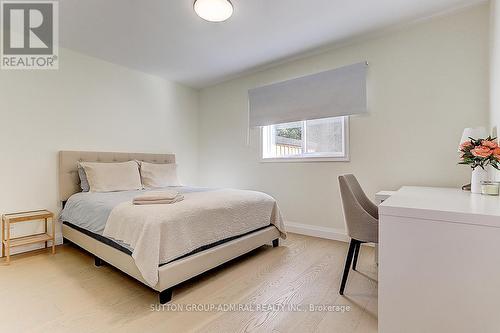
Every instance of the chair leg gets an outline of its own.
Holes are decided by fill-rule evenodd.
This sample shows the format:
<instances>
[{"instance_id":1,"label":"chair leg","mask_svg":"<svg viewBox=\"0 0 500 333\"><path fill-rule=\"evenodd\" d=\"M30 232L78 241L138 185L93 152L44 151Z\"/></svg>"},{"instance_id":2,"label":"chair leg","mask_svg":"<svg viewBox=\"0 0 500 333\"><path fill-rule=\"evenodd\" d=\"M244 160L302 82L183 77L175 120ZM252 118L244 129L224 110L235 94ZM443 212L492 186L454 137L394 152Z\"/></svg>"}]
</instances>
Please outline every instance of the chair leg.
<instances>
[{"instance_id":1,"label":"chair leg","mask_svg":"<svg viewBox=\"0 0 500 333\"><path fill-rule=\"evenodd\" d=\"M356 268L358 257L360 251L360 247L361 243L359 242L358 242L355 248L354 256L353 261L352 269L355 270L356 270Z\"/></svg>"},{"instance_id":2,"label":"chair leg","mask_svg":"<svg viewBox=\"0 0 500 333\"><path fill-rule=\"evenodd\" d=\"M344 294L344 290L351 265L355 248L356 247L357 241L353 239L351 239L347 256L343 275L342 279L339 293L342 295Z\"/></svg>"}]
</instances>

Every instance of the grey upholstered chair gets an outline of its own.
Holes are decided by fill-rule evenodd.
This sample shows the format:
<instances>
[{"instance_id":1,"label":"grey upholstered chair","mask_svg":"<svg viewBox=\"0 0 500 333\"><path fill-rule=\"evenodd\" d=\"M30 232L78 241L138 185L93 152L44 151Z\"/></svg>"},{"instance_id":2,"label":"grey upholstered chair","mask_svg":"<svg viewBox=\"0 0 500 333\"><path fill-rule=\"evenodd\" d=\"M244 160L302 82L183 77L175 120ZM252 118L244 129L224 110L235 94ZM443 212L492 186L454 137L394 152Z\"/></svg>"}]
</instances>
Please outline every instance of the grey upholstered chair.
<instances>
[{"instance_id":1,"label":"grey upholstered chair","mask_svg":"<svg viewBox=\"0 0 500 333\"><path fill-rule=\"evenodd\" d=\"M339 183L343 209L348 235L351 239L339 293L343 295L352 261L352 267L355 271L361 243L378 243L378 209L376 205L370 201L363 191L355 176L351 174L339 176Z\"/></svg>"}]
</instances>

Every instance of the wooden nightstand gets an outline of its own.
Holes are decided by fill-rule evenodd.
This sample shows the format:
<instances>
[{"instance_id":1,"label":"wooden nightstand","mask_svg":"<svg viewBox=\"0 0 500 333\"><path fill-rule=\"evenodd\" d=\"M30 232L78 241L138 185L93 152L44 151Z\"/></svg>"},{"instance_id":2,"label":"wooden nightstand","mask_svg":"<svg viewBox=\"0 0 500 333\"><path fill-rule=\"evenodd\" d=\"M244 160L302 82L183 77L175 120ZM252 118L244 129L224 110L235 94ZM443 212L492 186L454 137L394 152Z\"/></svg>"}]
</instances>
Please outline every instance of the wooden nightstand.
<instances>
[{"instance_id":1,"label":"wooden nightstand","mask_svg":"<svg viewBox=\"0 0 500 333\"><path fill-rule=\"evenodd\" d=\"M45 243L45 248L47 248L47 242L52 240L52 253L55 254L55 227L54 214L47 210L39 210L35 211L32 211L8 214L2 215L2 252L6 259L6 263L10 264L10 249L13 247L36 243L43 242ZM20 237L15 238L11 238L10 231L11 224L25 222L37 221L36 220L44 221L44 231L43 233ZM48 219L51 219L52 226L50 235L48 232Z\"/></svg>"}]
</instances>

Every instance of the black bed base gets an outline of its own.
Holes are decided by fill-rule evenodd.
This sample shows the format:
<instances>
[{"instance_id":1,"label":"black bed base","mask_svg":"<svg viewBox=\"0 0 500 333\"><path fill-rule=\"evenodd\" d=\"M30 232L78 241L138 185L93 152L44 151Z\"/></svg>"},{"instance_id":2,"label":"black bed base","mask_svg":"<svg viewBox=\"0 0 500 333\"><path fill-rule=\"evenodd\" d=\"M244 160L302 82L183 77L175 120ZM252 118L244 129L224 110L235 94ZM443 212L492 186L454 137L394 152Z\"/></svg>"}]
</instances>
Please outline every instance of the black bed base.
<instances>
[{"instance_id":1,"label":"black bed base","mask_svg":"<svg viewBox=\"0 0 500 333\"><path fill-rule=\"evenodd\" d=\"M168 288L160 292L159 293L159 303L161 304L165 304L171 301L173 292L173 289L175 286ZM99 267L105 264L105 261L104 261L100 258L94 255L94 263L96 267ZM272 244L273 248L278 247L279 245L279 238L272 240ZM70 241L65 238L63 238L63 243L71 243Z\"/></svg>"}]
</instances>

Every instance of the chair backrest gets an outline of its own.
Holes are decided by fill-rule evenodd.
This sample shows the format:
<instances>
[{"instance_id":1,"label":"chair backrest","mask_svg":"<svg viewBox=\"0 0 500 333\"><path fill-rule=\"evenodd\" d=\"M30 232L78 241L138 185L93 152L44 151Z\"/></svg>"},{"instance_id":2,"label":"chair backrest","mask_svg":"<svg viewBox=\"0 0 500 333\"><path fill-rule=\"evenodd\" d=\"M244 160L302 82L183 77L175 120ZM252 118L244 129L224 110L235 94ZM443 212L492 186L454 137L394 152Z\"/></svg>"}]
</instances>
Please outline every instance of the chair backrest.
<instances>
[{"instance_id":1,"label":"chair backrest","mask_svg":"<svg viewBox=\"0 0 500 333\"><path fill-rule=\"evenodd\" d=\"M378 220L378 209L376 205L368 199L354 175L350 174L339 176L339 183L344 214L348 235L353 238L358 240L374 242L378 241L378 224L376 223Z\"/></svg>"}]
</instances>

